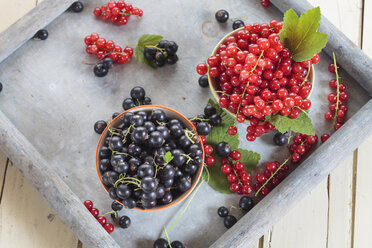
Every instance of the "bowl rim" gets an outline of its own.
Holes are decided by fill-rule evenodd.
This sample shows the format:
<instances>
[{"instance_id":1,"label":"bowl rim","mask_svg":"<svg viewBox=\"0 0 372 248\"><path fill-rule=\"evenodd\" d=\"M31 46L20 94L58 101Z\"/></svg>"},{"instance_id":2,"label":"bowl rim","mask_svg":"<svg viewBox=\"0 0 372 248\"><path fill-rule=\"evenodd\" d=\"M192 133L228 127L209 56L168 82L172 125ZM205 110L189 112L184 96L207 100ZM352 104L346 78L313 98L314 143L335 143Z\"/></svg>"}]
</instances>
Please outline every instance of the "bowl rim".
<instances>
[{"instance_id":1,"label":"bowl rim","mask_svg":"<svg viewBox=\"0 0 372 248\"><path fill-rule=\"evenodd\" d=\"M223 37L217 44L213 50L210 56L214 56L216 53L219 47L229 36L233 35L239 31L244 29L244 27L240 27L242 28L239 28L230 32ZM218 93L217 93L215 88L213 86L212 81L214 81L214 78L213 80L208 72L207 71L209 87L211 92L213 96L217 102L218 104L220 97ZM307 98L308 99L309 99L313 91L315 83L315 68L313 63L311 66L311 70L309 76L310 79L311 77L311 82L312 86L311 90ZM223 108L223 110L233 117L236 118L236 114L232 113L232 112L225 108ZM248 118L243 121L245 122L249 122Z\"/></svg>"},{"instance_id":2,"label":"bowl rim","mask_svg":"<svg viewBox=\"0 0 372 248\"><path fill-rule=\"evenodd\" d=\"M196 134L200 142L203 154L202 155L202 162L199 168L199 170L195 180L189 190L181 195L180 197L173 201L169 204L165 205L155 208L150 209L146 209L135 207L132 209L142 211L156 211L166 209L171 207L179 203L189 196L193 190L194 190L200 179L202 174L204 163L205 154L204 151L204 146L201 141L200 135L197 133L196 128L190 120L186 117L177 111L171 108L165 106L157 105L142 105L126 110L110 121L100 136L97 144L95 156L96 171L101 184L108 194L108 190L104 184L101 178L101 173L100 173L98 160L99 150L101 146L101 142L103 137L106 133L109 127L119 118L127 113L131 112L145 108L164 109L172 112L183 119L187 123L192 127ZM114 200L122 205L124 204L118 200Z\"/></svg>"}]
</instances>

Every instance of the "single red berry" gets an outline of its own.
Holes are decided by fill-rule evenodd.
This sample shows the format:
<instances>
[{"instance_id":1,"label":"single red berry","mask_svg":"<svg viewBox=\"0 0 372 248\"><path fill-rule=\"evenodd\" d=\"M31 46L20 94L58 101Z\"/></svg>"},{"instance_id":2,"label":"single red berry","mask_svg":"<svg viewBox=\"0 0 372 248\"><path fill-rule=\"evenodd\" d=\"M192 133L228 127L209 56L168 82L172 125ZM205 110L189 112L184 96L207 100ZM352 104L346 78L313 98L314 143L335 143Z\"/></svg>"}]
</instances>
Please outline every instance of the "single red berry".
<instances>
[{"instance_id":1,"label":"single red berry","mask_svg":"<svg viewBox=\"0 0 372 248\"><path fill-rule=\"evenodd\" d=\"M205 158L205 162L207 166L210 166L214 164L215 162L215 158L212 156L208 156Z\"/></svg>"},{"instance_id":2,"label":"single red berry","mask_svg":"<svg viewBox=\"0 0 372 248\"><path fill-rule=\"evenodd\" d=\"M298 147L297 145L296 151L298 154L303 155L306 151L306 150L305 146L301 145L299 145Z\"/></svg>"},{"instance_id":3,"label":"single red berry","mask_svg":"<svg viewBox=\"0 0 372 248\"><path fill-rule=\"evenodd\" d=\"M92 215L96 218L97 218L99 214L99 210L95 208L92 208L90 211Z\"/></svg>"},{"instance_id":4,"label":"single red berry","mask_svg":"<svg viewBox=\"0 0 372 248\"><path fill-rule=\"evenodd\" d=\"M102 216L99 216L97 219L99 223L103 226L107 223L107 221L106 217Z\"/></svg>"},{"instance_id":5,"label":"single red berry","mask_svg":"<svg viewBox=\"0 0 372 248\"><path fill-rule=\"evenodd\" d=\"M238 192L239 188L240 188L238 183L234 183L236 182L230 184L230 190L235 193L236 192Z\"/></svg>"},{"instance_id":6,"label":"single red berry","mask_svg":"<svg viewBox=\"0 0 372 248\"><path fill-rule=\"evenodd\" d=\"M234 173L231 173L227 175L227 178L228 182L233 183L238 181L238 179Z\"/></svg>"},{"instance_id":7,"label":"single red berry","mask_svg":"<svg viewBox=\"0 0 372 248\"><path fill-rule=\"evenodd\" d=\"M98 8L98 7L94 9L93 13L96 17L100 17L102 13L102 12L101 8Z\"/></svg>"},{"instance_id":8,"label":"single red berry","mask_svg":"<svg viewBox=\"0 0 372 248\"><path fill-rule=\"evenodd\" d=\"M132 57L134 53L134 51L132 47L127 46L126 48L125 46L124 52L128 54L129 57Z\"/></svg>"},{"instance_id":9,"label":"single red berry","mask_svg":"<svg viewBox=\"0 0 372 248\"><path fill-rule=\"evenodd\" d=\"M322 134L321 137L321 142L323 143L331 136L329 134L325 133L326 134Z\"/></svg>"},{"instance_id":10,"label":"single red berry","mask_svg":"<svg viewBox=\"0 0 372 248\"><path fill-rule=\"evenodd\" d=\"M93 207L93 202L89 200L85 200L87 201L84 201L84 204L86 208L90 211Z\"/></svg>"},{"instance_id":11,"label":"single red berry","mask_svg":"<svg viewBox=\"0 0 372 248\"><path fill-rule=\"evenodd\" d=\"M224 164L221 168L221 172L226 175L229 175L232 171L232 169L230 165L226 164Z\"/></svg>"},{"instance_id":12,"label":"single red berry","mask_svg":"<svg viewBox=\"0 0 372 248\"><path fill-rule=\"evenodd\" d=\"M234 160L239 160L241 157L241 153L237 150L233 150L232 152L231 150L230 157Z\"/></svg>"},{"instance_id":13,"label":"single red berry","mask_svg":"<svg viewBox=\"0 0 372 248\"><path fill-rule=\"evenodd\" d=\"M303 140L302 139L300 135L296 135L293 137L293 141L295 143L293 144L300 145Z\"/></svg>"},{"instance_id":14,"label":"single red berry","mask_svg":"<svg viewBox=\"0 0 372 248\"><path fill-rule=\"evenodd\" d=\"M301 155L296 152L295 152L291 155L291 159L293 163L298 163L300 161L301 157Z\"/></svg>"},{"instance_id":15,"label":"single red berry","mask_svg":"<svg viewBox=\"0 0 372 248\"><path fill-rule=\"evenodd\" d=\"M330 112L326 112L324 116L325 119L328 120L332 120L333 118L333 114Z\"/></svg>"},{"instance_id":16,"label":"single red berry","mask_svg":"<svg viewBox=\"0 0 372 248\"><path fill-rule=\"evenodd\" d=\"M250 194L252 191L252 187L251 186L247 184L243 184L242 189L242 193L246 195Z\"/></svg>"},{"instance_id":17,"label":"single red berry","mask_svg":"<svg viewBox=\"0 0 372 248\"><path fill-rule=\"evenodd\" d=\"M266 186L262 188L261 191L260 191L263 196L265 196L269 194L270 193L270 189Z\"/></svg>"},{"instance_id":18,"label":"single red berry","mask_svg":"<svg viewBox=\"0 0 372 248\"><path fill-rule=\"evenodd\" d=\"M201 75L205 75L208 71L208 67L205 63L201 63L197 65L196 69L198 74Z\"/></svg>"},{"instance_id":19,"label":"single red berry","mask_svg":"<svg viewBox=\"0 0 372 248\"><path fill-rule=\"evenodd\" d=\"M202 144L206 144L206 137L204 136L199 136L201 140Z\"/></svg>"},{"instance_id":20,"label":"single red berry","mask_svg":"<svg viewBox=\"0 0 372 248\"><path fill-rule=\"evenodd\" d=\"M246 173L244 173L240 175L240 179L244 184L248 184L251 180L251 178L250 174Z\"/></svg>"},{"instance_id":21,"label":"single red berry","mask_svg":"<svg viewBox=\"0 0 372 248\"><path fill-rule=\"evenodd\" d=\"M207 145L204 146L204 151L206 155L211 155L213 151L213 150L212 146L211 146L207 144Z\"/></svg>"},{"instance_id":22,"label":"single red berry","mask_svg":"<svg viewBox=\"0 0 372 248\"><path fill-rule=\"evenodd\" d=\"M336 66L338 70L339 67L336 65L335 67L334 63L330 63L328 67L328 69L331 73L335 73L336 68L335 68Z\"/></svg>"},{"instance_id":23,"label":"single red berry","mask_svg":"<svg viewBox=\"0 0 372 248\"><path fill-rule=\"evenodd\" d=\"M242 162L238 161L236 162L235 162L233 166L236 172L237 171L238 172L244 170L244 164Z\"/></svg>"},{"instance_id":24,"label":"single red berry","mask_svg":"<svg viewBox=\"0 0 372 248\"><path fill-rule=\"evenodd\" d=\"M266 181L266 176L265 178L264 174L258 173L256 176L256 178L257 182L262 184L263 183Z\"/></svg>"},{"instance_id":25,"label":"single red berry","mask_svg":"<svg viewBox=\"0 0 372 248\"><path fill-rule=\"evenodd\" d=\"M277 164L274 160L273 162L270 162L266 163L265 167L267 171L274 172L277 168Z\"/></svg>"},{"instance_id":26,"label":"single red berry","mask_svg":"<svg viewBox=\"0 0 372 248\"><path fill-rule=\"evenodd\" d=\"M231 126L227 129L229 130L227 131L229 135L233 136L237 134L237 127L235 126Z\"/></svg>"},{"instance_id":27,"label":"single red berry","mask_svg":"<svg viewBox=\"0 0 372 248\"><path fill-rule=\"evenodd\" d=\"M114 231L114 227L113 224L109 223L106 223L104 226L104 228L109 234L113 232Z\"/></svg>"}]
</instances>

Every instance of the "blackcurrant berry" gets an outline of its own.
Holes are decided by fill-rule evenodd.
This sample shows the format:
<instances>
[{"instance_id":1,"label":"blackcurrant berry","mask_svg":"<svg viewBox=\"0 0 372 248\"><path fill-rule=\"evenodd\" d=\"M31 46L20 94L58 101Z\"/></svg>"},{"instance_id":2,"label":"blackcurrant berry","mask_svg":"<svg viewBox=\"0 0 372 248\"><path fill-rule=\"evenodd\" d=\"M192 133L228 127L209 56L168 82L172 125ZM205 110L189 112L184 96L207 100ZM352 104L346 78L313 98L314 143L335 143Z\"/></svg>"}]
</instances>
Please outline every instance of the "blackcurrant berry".
<instances>
[{"instance_id":1,"label":"blackcurrant berry","mask_svg":"<svg viewBox=\"0 0 372 248\"><path fill-rule=\"evenodd\" d=\"M165 190L164 186L160 185L159 184L155 192L156 193L156 197L157 199L161 199L164 195L165 194Z\"/></svg>"},{"instance_id":2,"label":"blackcurrant berry","mask_svg":"<svg viewBox=\"0 0 372 248\"><path fill-rule=\"evenodd\" d=\"M169 129L165 126L159 125L161 126L157 126L156 129L158 131L162 134L164 140L166 140L170 137L170 133Z\"/></svg>"},{"instance_id":3,"label":"blackcurrant berry","mask_svg":"<svg viewBox=\"0 0 372 248\"><path fill-rule=\"evenodd\" d=\"M129 187L128 185L123 184L119 184L116 189L116 193L119 198L122 199L127 199L132 195L132 191ZM115 210L115 211L119 211L120 209L119 210Z\"/></svg>"},{"instance_id":4,"label":"blackcurrant berry","mask_svg":"<svg viewBox=\"0 0 372 248\"><path fill-rule=\"evenodd\" d=\"M179 59L177 55L175 54L171 54L173 55L169 55L166 59L166 63L169 64L175 64Z\"/></svg>"},{"instance_id":5,"label":"blackcurrant berry","mask_svg":"<svg viewBox=\"0 0 372 248\"><path fill-rule=\"evenodd\" d=\"M141 189L146 193L154 192L156 189L157 188L157 184L155 178L151 177L147 176L149 177L144 177L141 181Z\"/></svg>"},{"instance_id":6,"label":"blackcurrant berry","mask_svg":"<svg viewBox=\"0 0 372 248\"><path fill-rule=\"evenodd\" d=\"M171 243L171 247L174 248L184 248L184 245L179 241L174 241Z\"/></svg>"},{"instance_id":7,"label":"blackcurrant berry","mask_svg":"<svg viewBox=\"0 0 372 248\"><path fill-rule=\"evenodd\" d=\"M39 30L36 34L35 33L34 39L46 40L48 37L48 31L44 29Z\"/></svg>"},{"instance_id":8,"label":"blackcurrant berry","mask_svg":"<svg viewBox=\"0 0 372 248\"><path fill-rule=\"evenodd\" d=\"M155 172L154 167L152 165L148 164L143 164L138 167L137 174L139 178L149 177L153 177Z\"/></svg>"},{"instance_id":9,"label":"blackcurrant berry","mask_svg":"<svg viewBox=\"0 0 372 248\"><path fill-rule=\"evenodd\" d=\"M164 111L160 109L156 109L151 115L151 117L150 117L152 121L157 122L155 121L160 122L165 122L167 119L166 115Z\"/></svg>"},{"instance_id":10,"label":"blackcurrant berry","mask_svg":"<svg viewBox=\"0 0 372 248\"><path fill-rule=\"evenodd\" d=\"M204 114L209 117L217 113L217 111L215 107L211 105L207 105L204 109Z\"/></svg>"},{"instance_id":11,"label":"blackcurrant berry","mask_svg":"<svg viewBox=\"0 0 372 248\"><path fill-rule=\"evenodd\" d=\"M114 119L119 115L121 114L117 112L116 112L112 114L112 119Z\"/></svg>"},{"instance_id":12,"label":"blackcurrant berry","mask_svg":"<svg viewBox=\"0 0 372 248\"><path fill-rule=\"evenodd\" d=\"M166 51L169 57L169 55L173 55L177 52L178 48L178 45L173 41L169 41L168 45L169 46L165 47L165 51Z\"/></svg>"},{"instance_id":13,"label":"blackcurrant berry","mask_svg":"<svg viewBox=\"0 0 372 248\"><path fill-rule=\"evenodd\" d=\"M241 197L241 198L239 202L239 207L245 211L250 211L254 206L255 205L251 197L245 196Z\"/></svg>"},{"instance_id":14,"label":"blackcurrant berry","mask_svg":"<svg viewBox=\"0 0 372 248\"><path fill-rule=\"evenodd\" d=\"M179 190L183 192L184 192L188 191L191 187L192 186L191 182L191 178L186 177L182 177L178 182L178 186L177 184Z\"/></svg>"},{"instance_id":15,"label":"blackcurrant berry","mask_svg":"<svg viewBox=\"0 0 372 248\"><path fill-rule=\"evenodd\" d=\"M152 103L152 101L150 97L145 97L143 101L142 100L142 105L151 105Z\"/></svg>"},{"instance_id":16,"label":"blackcurrant berry","mask_svg":"<svg viewBox=\"0 0 372 248\"><path fill-rule=\"evenodd\" d=\"M150 133L147 143L148 146L156 148L159 147L161 147L164 142L164 139L162 135L159 131L154 131Z\"/></svg>"},{"instance_id":17,"label":"blackcurrant berry","mask_svg":"<svg viewBox=\"0 0 372 248\"><path fill-rule=\"evenodd\" d=\"M236 30L237 29L245 26L245 23L241 20L236 20L234 21L232 26L233 30Z\"/></svg>"},{"instance_id":18,"label":"blackcurrant berry","mask_svg":"<svg viewBox=\"0 0 372 248\"><path fill-rule=\"evenodd\" d=\"M136 201L132 198L127 198L129 199L124 199L123 202L124 206L128 208L129 209L131 209L135 207L136 205Z\"/></svg>"},{"instance_id":19,"label":"blackcurrant berry","mask_svg":"<svg viewBox=\"0 0 372 248\"><path fill-rule=\"evenodd\" d=\"M224 223L225 227L229 229L230 228L237 222L237 220L234 216L230 215L227 215L224 219Z\"/></svg>"},{"instance_id":20,"label":"blackcurrant berry","mask_svg":"<svg viewBox=\"0 0 372 248\"><path fill-rule=\"evenodd\" d=\"M121 150L123 147L122 139L121 138L117 136L113 136L110 140L109 144L109 148L113 151L121 151Z\"/></svg>"},{"instance_id":21,"label":"blackcurrant berry","mask_svg":"<svg viewBox=\"0 0 372 248\"><path fill-rule=\"evenodd\" d=\"M225 23L228 19L229 18L229 14L226 10L220 9L222 10L218 10L215 15L216 20L221 23Z\"/></svg>"},{"instance_id":22,"label":"blackcurrant berry","mask_svg":"<svg viewBox=\"0 0 372 248\"><path fill-rule=\"evenodd\" d=\"M157 49L153 47L145 47L144 52L144 57L149 61L151 61L155 59L155 55L157 51Z\"/></svg>"},{"instance_id":23,"label":"blackcurrant berry","mask_svg":"<svg viewBox=\"0 0 372 248\"><path fill-rule=\"evenodd\" d=\"M172 137L173 136L174 138L178 138L181 137L185 133L183 129L179 124L174 124L176 125L172 125L169 130Z\"/></svg>"},{"instance_id":24,"label":"blackcurrant berry","mask_svg":"<svg viewBox=\"0 0 372 248\"><path fill-rule=\"evenodd\" d=\"M163 185L165 188L169 188L173 186L174 182L174 178L170 178L162 181Z\"/></svg>"},{"instance_id":25,"label":"blackcurrant berry","mask_svg":"<svg viewBox=\"0 0 372 248\"><path fill-rule=\"evenodd\" d=\"M281 146L285 145L287 143L287 139L286 135L279 132L278 132L274 135L273 140L273 141L276 145Z\"/></svg>"},{"instance_id":26,"label":"blackcurrant berry","mask_svg":"<svg viewBox=\"0 0 372 248\"><path fill-rule=\"evenodd\" d=\"M160 48L167 48L169 46L170 42L167 40L161 40L158 44L157 46Z\"/></svg>"},{"instance_id":27,"label":"blackcurrant berry","mask_svg":"<svg viewBox=\"0 0 372 248\"><path fill-rule=\"evenodd\" d=\"M155 62L164 62L165 64L166 57L161 51L157 51L155 55Z\"/></svg>"},{"instance_id":28,"label":"blackcurrant berry","mask_svg":"<svg viewBox=\"0 0 372 248\"><path fill-rule=\"evenodd\" d=\"M127 216L123 216L119 218L119 223L118 223L121 228L128 228L130 226L131 222L130 218Z\"/></svg>"},{"instance_id":29,"label":"blackcurrant berry","mask_svg":"<svg viewBox=\"0 0 372 248\"><path fill-rule=\"evenodd\" d=\"M98 134L102 134L102 133L107 126L107 122L103 121L104 120L101 120L97 121L94 125L94 131Z\"/></svg>"},{"instance_id":30,"label":"blackcurrant berry","mask_svg":"<svg viewBox=\"0 0 372 248\"><path fill-rule=\"evenodd\" d=\"M194 157L198 156L202 156L203 152L200 146L196 144L193 144L189 147L188 152L189 154L190 152L190 156L194 158Z\"/></svg>"},{"instance_id":31,"label":"blackcurrant berry","mask_svg":"<svg viewBox=\"0 0 372 248\"><path fill-rule=\"evenodd\" d=\"M104 158L108 158L111 154L111 150L106 146L102 146L100 149L99 155L101 159Z\"/></svg>"},{"instance_id":32,"label":"blackcurrant berry","mask_svg":"<svg viewBox=\"0 0 372 248\"><path fill-rule=\"evenodd\" d=\"M103 64L100 63L100 64L95 65L93 69L94 73L97 77L103 77L107 75L108 73L108 68L104 67Z\"/></svg>"},{"instance_id":33,"label":"blackcurrant berry","mask_svg":"<svg viewBox=\"0 0 372 248\"><path fill-rule=\"evenodd\" d=\"M128 147L128 153L133 156L137 156L140 155L140 154L142 151L141 147L135 144L130 144ZM137 168L139 165L140 161L141 160L137 159L138 161L138 163Z\"/></svg>"},{"instance_id":34,"label":"blackcurrant berry","mask_svg":"<svg viewBox=\"0 0 372 248\"><path fill-rule=\"evenodd\" d=\"M102 62L104 68L109 69L113 63L114 63L112 59L108 57L106 57Z\"/></svg>"},{"instance_id":35,"label":"blackcurrant berry","mask_svg":"<svg viewBox=\"0 0 372 248\"><path fill-rule=\"evenodd\" d=\"M112 210L115 211L120 211L123 207L123 205L116 201L113 201L111 205Z\"/></svg>"},{"instance_id":36,"label":"blackcurrant berry","mask_svg":"<svg viewBox=\"0 0 372 248\"><path fill-rule=\"evenodd\" d=\"M187 149L191 144L191 142L188 137L185 136L187 135L183 135L179 138L178 143L183 149Z\"/></svg>"},{"instance_id":37,"label":"blackcurrant berry","mask_svg":"<svg viewBox=\"0 0 372 248\"><path fill-rule=\"evenodd\" d=\"M150 133L156 130L156 127L154 123L150 121L146 121L143 126L146 128L149 133Z\"/></svg>"},{"instance_id":38,"label":"blackcurrant berry","mask_svg":"<svg viewBox=\"0 0 372 248\"><path fill-rule=\"evenodd\" d=\"M106 172L110 167L110 160L108 159L101 159L99 163L99 168L101 172L102 173Z\"/></svg>"},{"instance_id":39,"label":"blackcurrant berry","mask_svg":"<svg viewBox=\"0 0 372 248\"><path fill-rule=\"evenodd\" d=\"M111 187L108 191L110 198L114 200L119 200L119 198L116 193L116 189L115 187Z\"/></svg>"},{"instance_id":40,"label":"blackcurrant berry","mask_svg":"<svg viewBox=\"0 0 372 248\"><path fill-rule=\"evenodd\" d=\"M0 93L3 89L3 86L1 82L0 83Z\"/></svg>"},{"instance_id":41,"label":"blackcurrant berry","mask_svg":"<svg viewBox=\"0 0 372 248\"><path fill-rule=\"evenodd\" d=\"M205 88L209 86L208 76L207 75L203 75L199 78L198 82L200 87Z\"/></svg>"},{"instance_id":42,"label":"blackcurrant berry","mask_svg":"<svg viewBox=\"0 0 372 248\"><path fill-rule=\"evenodd\" d=\"M163 197L162 199L161 197L161 202L165 205L171 203L173 199L172 193L170 191L166 191Z\"/></svg>"},{"instance_id":43,"label":"blackcurrant berry","mask_svg":"<svg viewBox=\"0 0 372 248\"><path fill-rule=\"evenodd\" d=\"M84 8L84 6L82 2L81 1L77 1L73 3L70 8L72 11L77 13L81 12Z\"/></svg>"},{"instance_id":44,"label":"blackcurrant berry","mask_svg":"<svg viewBox=\"0 0 372 248\"><path fill-rule=\"evenodd\" d=\"M135 128L131 134L131 139L134 143L138 144L144 142L148 137L148 131L145 127L141 126L140 126L136 128Z\"/></svg>"},{"instance_id":45,"label":"blackcurrant berry","mask_svg":"<svg viewBox=\"0 0 372 248\"><path fill-rule=\"evenodd\" d=\"M224 217L228 216L229 211L228 210L226 207L222 206L220 208L219 207L217 212L220 217Z\"/></svg>"},{"instance_id":46,"label":"blackcurrant berry","mask_svg":"<svg viewBox=\"0 0 372 248\"><path fill-rule=\"evenodd\" d=\"M159 176L159 177L161 180L165 180L169 179L174 178L175 172L175 170L173 166L169 164L168 164L160 171Z\"/></svg>"},{"instance_id":47,"label":"blackcurrant berry","mask_svg":"<svg viewBox=\"0 0 372 248\"><path fill-rule=\"evenodd\" d=\"M133 88L132 89L130 93L130 95L133 99L141 101L144 100L145 96L145 91L142 87L138 86L137 86Z\"/></svg>"},{"instance_id":48,"label":"blackcurrant berry","mask_svg":"<svg viewBox=\"0 0 372 248\"><path fill-rule=\"evenodd\" d=\"M139 115L140 114L135 114L131 119L131 120L130 124L137 128L138 127L143 126L144 122L144 120L143 116Z\"/></svg>"},{"instance_id":49,"label":"blackcurrant berry","mask_svg":"<svg viewBox=\"0 0 372 248\"><path fill-rule=\"evenodd\" d=\"M220 115L216 114L213 114L211 117L210 115L209 122L212 126L220 126L222 123L222 117L221 119Z\"/></svg>"},{"instance_id":50,"label":"blackcurrant berry","mask_svg":"<svg viewBox=\"0 0 372 248\"><path fill-rule=\"evenodd\" d=\"M199 135L207 136L210 133L211 129L210 125L206 122L200 122L199 124L198 122L196 129Z\"/></svg>"},{"instance_id":51,"label":"blackcurrant berry","mask_svg":"<svg viewBox=\"0 0 372 248\"><path fill-rule=\"evenodd\" d=\"M231 148L230 145L225 142L221 142L217 144L216 149L217 154L222 157L227 157L229 156L231 152Z\"/></svg>"},{"instance_id":52,"label":"blackcurrant berry","mask_svg":"<svg viewBox=\"0 0 372 248\"><path fill-rule=\"evenodd\" d=\"M143 201L148 202L156 200L156 192L154 191L152 192L147 192L149 193L142 192L140 199L141 197Z\"/></svg>"},{"instance_id":53,"label":"blackcurrant berry","mask_svg":"<svg viewBox=\"0 0 372 248\"><path fill-rule=\"evenodd\" d=\"M156 240L153 245L153 248L167 248L168 246L168 241L164 239L160 238L161 239Z\"/></svg>"},{"instance_id":54,"label":"blackcurrant berry","mask_svg":"<svg viewBox=\"0 0 372 248\"><path fill-rule=\"evenodd\" d=\"M127 110L132 108L136 106L132 98L128 98L124 99L124 100L122 104L124 110ZM127 114L129 114L128 112Z\"/></svg>"}]
</instances>

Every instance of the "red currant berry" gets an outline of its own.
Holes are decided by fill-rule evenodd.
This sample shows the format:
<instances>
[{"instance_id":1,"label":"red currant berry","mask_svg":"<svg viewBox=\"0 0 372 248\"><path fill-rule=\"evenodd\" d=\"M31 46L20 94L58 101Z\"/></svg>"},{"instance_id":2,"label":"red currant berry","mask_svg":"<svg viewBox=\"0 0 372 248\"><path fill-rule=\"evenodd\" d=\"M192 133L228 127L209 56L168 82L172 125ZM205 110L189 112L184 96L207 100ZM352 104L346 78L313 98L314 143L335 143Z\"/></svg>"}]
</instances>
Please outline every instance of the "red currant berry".
<instances>
[{"instance_id":1,"label":"red currant berry","mask_svg":"<svg viewBox=\"0 0 372 248\"><path fill-rule=\"evenodd\" d=\"M103 226L106 226L104 225L108 222L107 221L106 217L102 216L101 216L97 218L98 222Z\"/></svg>"},{"instance_id":2,"label":"red currant berry","mask_svg":"<svg viewBox=\"0 0 372 248\"><path fill-rule=\"evenodd\" d=\"M232 151L231 151L230 155L231 159L235 160L239 160L241 158L241 154L238 150L234 150Z\"/></svg>"},{"instance_id":3,"label":"red currant berry","mask_svg":"<svg viewBox=\"0 0 372 248\"><path fill-rule=\"evenodd\" d=\"M238 183L234 183L236 182L230 184L230 190L235 193L238 192L239 188L240 188Z\"/></svg>"},{"instance_id":4,"label":"red currant berry","mask_svg":"<svg viewBox=\"0 0 372 248\"><path fill-rule=\"evenodd\" d=\"M197 65L196 69L198 74L201 75L205 75L208 71L208 67L205 63L201 63Z\"/></svg>"},{"instance_id":5,"label":"red currant berry","mask_svg":"<svg viewBox=\"0 0 372 248\"><path fill-rule=\"evenodd\" d=\"M236 162L235 162L233 166L236 172L237 171L238 172L244 170L244 164L242 162L238 161Z\"/></svg>"},{"instance_id":6,"label":"red currant berry","mask_svg":"<svg viewBox=\"0 0 372 248\"><path fill-rule=\"evenodd\" d=\"M205 162L207 166L210 166L214 164L215 162L215 158L212 156L208 156L205 158Z\"/></svg>"},{"instance_id":7,"label":"red currant berry","mask_svg":"<svg viewBox=\"0 0 372 248\"><path fill-rule=\"evenodd\" d=\"M293 163L298 163L300 160L301 159L301 155L295 152L296 153L294 153L291 155L291 159Z\"/></svg>"},{"instance_id":8,"label":"red currant berry","mask_svg":"<svg viewBox=\"0 0 372 248\"><path fill-rule=\"evenodd\" d=\"M240 179L244 184L248 184L250 182L251 178L250 174L246 173L240 175Z\"/></svg>"},{"instance_id":9,"label":"red currant berry","mask_svg":"<svg viewBox=\"0 0 372 248\"><path fill-rule=\"evenodd\" d=\"M306 151L306 150L305 146L301 145L299 145L298 147L297 145L296 151L298 154L303 155Z\"/></svg>"},{"instance_id":10,"label":"red currant berry","mask_svg":"<svg viewBox=\"0 0 372 248\"><path fill-rule=\"evenodd\" d=\"M331 136L329 134L325 133L326 134L322 134L321 137L321 142L323 143Z\"/></svg>"},{"instance_id":11,"label":"red currant berry","mask_svg":"<svg viewBox=\"0 0 372 248\"><path fill-rule=\"evenodd\" d=\"M228 182L233 183L238 181L238 180L235 174L233 173L231 173L227 175L227 178Z\"/></svg>"},{"instance_id":12,"label":"red currant berry","mask_svg":"<svg viewBox=\"0 0 372 248\"><path fill-rule=\"evenodd\" d=\"M262 184L263 183L266 181L266 176L265 178L264 174L258 173L256 176L256 178L257 182Z\"/></svg>"},{"instance_id":13,"label":"red currant berry","mask_svg":"<svg viewBox=\"0 0 372 248\"><path fill-rule=\"evenodd\" d=\"M90 211L92 215L96 218L97 218L99 214L99 210L95 208L92 208Z\"/></svg>"},{"instance_id":14,"label":"red currant berry","mask_svg":"<svg viewBox=\"0 0 372 248\"><path fill-rule=\"evenodd\" d=\"M250 185L244 184L242 187L242 193L246 195L250 194L252 191L252 187Z\"/></svg>"},{"instance_id":15,"label":"red currant berry","mask_svg":"<svg viewBox=\"0 0 372 248\"><path fill-rule=\"evenodd\" d=\"M206 137L204 136L199 136L201 141L203 145L206 144Z\"/></svg>"},{"instance_id":16,"label":"red currant berry","mask_svg":"<svg viewBox=\"0 0 372 248\"><path fill-rule=\"evenodd\" d=\"M231 126L227 129L229 130L227 131L229 135L233 136L237 134L237 127L235 126Z\"/></svg>"},{"instance_id":17,"label":"red currant berry","mask_svg":"<svg viewBox=\"0 0 372 248\"><path fill-rule=\"evenodd\" d=\"M96 17L100 17L102 13L102 12L101 8L98 8L98 7L94 9L93 13Z\"/></svg>"},{"instance_id":18,"label":"red currant berry","mask_svg":"<svg viewBox=\"0 0 372 248\"><path fill-rule=\"evenodd\" d=\"M208 145L205 145L204 147L204 151L206 155L211 155L213 151L213 150L212 146Z\"/></svg>"},{"instance_id":19,"label":"red currant berry","mask_svg":"<svg viewBox=\"0 0 372 248\"><path fill-rule=\"evenodd\" d=\"M272 172L274 172L277 168L277 164L274 160L274 162L270 162L266 163L265 167L267 171Z\"/></svg>"},{"instance_id":20,"label":"red currant berry","mask_svg":"<svg viewBox=\"0 0 372 248\"><path fill-rule=\"evenodd\" d=\"M221 168L221 172L226 175L229 175L232 171L232 169L230 165L226 164L224 164Z\"/></svg>"},{"instance_id":21,"label":"red currant berry","mask_svg":"<svg viewBox=\"0 0 372 248\"><path fill-rule=\"evenodd\" d=\"M113 224L109 223L106 223L104 226L104 228L109 234L113 232L114 231L114 227Z\"/></svg>"},{"instance_id":22,"label":"red currant berry","mask_svg":"<svg viewBox=\"0 0 372 248\"><path fill-rule=\"evenodd\" d=\"M336 67L338 68L336 69L340 68L336 65L335 67L334 63L330 63L328 67L328 69L331 73L335 73Z\"/></svg>"},{"instance_id":23,"label":"red currant berry","mask_svg":"<svg viewBox=\"0 0 372 248\"><path fill-rule=\"evenodd\" d=\"M87 201L84 201L84 204L86 208L90 211L93 207L93 202L89 200L85 200Z\"/></svg>"},{"instance_id":24,"label":"red currant berry","mask_svg":"<svg viewBox=\"0 0 372 248\"><path fill-rule=\"evenodd\" d=\"M326 112L324 116L325 119L328 120L328 121L333 119L333 114L330 112Z\"/></svg>"}]
</instances>

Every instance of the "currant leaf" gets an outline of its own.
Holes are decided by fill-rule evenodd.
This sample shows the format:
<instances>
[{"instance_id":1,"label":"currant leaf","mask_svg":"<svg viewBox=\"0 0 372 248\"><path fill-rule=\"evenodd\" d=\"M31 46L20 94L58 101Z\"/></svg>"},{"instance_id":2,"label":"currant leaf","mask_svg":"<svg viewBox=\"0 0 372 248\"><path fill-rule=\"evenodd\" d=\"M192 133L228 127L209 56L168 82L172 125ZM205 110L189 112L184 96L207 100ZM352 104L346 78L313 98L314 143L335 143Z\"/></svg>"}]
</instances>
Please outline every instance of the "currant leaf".
<instances>
[{"instance_id":1,"label":"currant leaf","mask_svg":"<svg viewBox=\"0 0 372 248\"><path fill-rule=\"evenodd\" d=\"M169 151L162 157L163 159L167 164L172 161L174 157L170 151Z\"/></svg>"},{"instance_id":2,"label":"currant leaf","mask_svg":"<svg viewBox=\"0 0 372 248\"><path fill-rule=\"evenodd\" d=\"M154 61L151 62L147 60L144 56L144 50L146 46L156 46L163 38L164 37L160 35L148 34L143 34L139 39L134 51L134 54L137 61L142 63L154 69L156 69L157 68Z\"/></svg>"},{"instance_id":3,"label":"currant leaf","mask_svg":"<svg viewBox=\"0 0 372 248\"><path fill-rule=\"evenodd\" d=\"M295 132L303 134L311 135L315 135L315 129L310 118L308 117L307 113L301 112L301 113L298 118L294 119L288 118L290 117L279 115L281 114L266 116L266 120L273 124L278 131L282 133L288 132L290 129Z\"/></svg>"},{"instance_id":4,"label":"currant leaf","mask_svg":"<svg viewBox=\"0 0 372 248\"><path fill-rule=\"evenodd\" d=\"M328 34L322 33L317 31L320 25L321 16L321 12L319 7L315 7L317 8L310 9L305 12L301 14L299 19L297 15L293 9L289 9L284 15L283 22L283 28L279 33L280 39L283 45L290 50L293 59L298 62L310 59L315 55L313 54L320 52L326 45L328 38Z\"/></svg>"}]
</instances>

